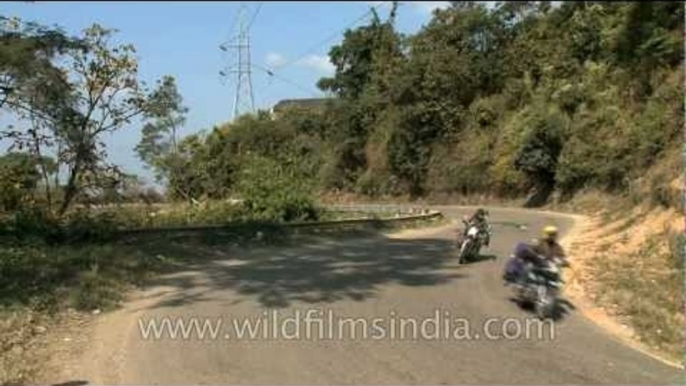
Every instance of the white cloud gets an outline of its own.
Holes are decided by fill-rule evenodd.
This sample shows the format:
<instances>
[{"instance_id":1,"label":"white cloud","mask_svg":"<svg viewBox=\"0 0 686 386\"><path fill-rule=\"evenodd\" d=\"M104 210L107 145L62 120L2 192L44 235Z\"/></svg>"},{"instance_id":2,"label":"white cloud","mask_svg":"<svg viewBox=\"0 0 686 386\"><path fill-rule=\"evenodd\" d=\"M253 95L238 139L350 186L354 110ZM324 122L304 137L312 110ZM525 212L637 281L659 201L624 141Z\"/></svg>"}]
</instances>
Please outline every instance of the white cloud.
<instances>
[{"instance_id":1,"label":"white cloud","mask_svg":"<svg viewBox=\"0 0 686 386\"><path fill-rule=\"evenodd\" d=\"M310 68L315 70L320 73L325 74L332 74L335 72L335 68L333 64L329 61L329 57L324 55L310 55L298 61L298 64L301 66Z\"/></svg>"},{"instance_id":2,"label":"white cloud","mask_svg":"<svg viewBox=\"0 0 686 386\"><path fill-rule=\"evenodd\" d=\"M282 55L278 53L272 52L270 52L266 54L265 60L265 64L269 67L278 67L283 65L287 63L287 62L286 58Z\"/></svg>"}]
</instances>

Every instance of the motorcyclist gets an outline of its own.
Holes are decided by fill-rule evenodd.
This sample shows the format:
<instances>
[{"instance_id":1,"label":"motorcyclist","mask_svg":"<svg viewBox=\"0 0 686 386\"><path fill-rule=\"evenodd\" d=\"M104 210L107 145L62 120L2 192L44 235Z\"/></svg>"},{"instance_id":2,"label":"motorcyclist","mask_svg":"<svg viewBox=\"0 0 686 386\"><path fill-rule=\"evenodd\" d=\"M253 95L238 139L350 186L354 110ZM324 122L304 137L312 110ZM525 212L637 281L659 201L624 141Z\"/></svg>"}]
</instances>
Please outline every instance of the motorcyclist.
<instances>
[{"instance_id":1,"label":"motorcyclist","mask_svg":"<svg viewBox=\"0 0 686 386\"><path fill-rule=\"evenodd\" d=\"M543 227L543 240L533 240L531 244L523 243L517 244L511 260L507 264L502 278L507 282L513 282L521 280L526 273L527 264L538 265L545 264L545 262L554 262L555 259L560 259L559 263L564 266L568 266L568 264L564 250L557 241L558 229L554 226L550 226Z\"/></svg>"},{"instance_id":2,"label":"motorcyclist","mask_svg":"<svg viewBox=\"0 0 686 386\"><path fill-rule=\"evenodd\" d=\"M490 235L488 231L488 225L487 220L488 212L480 207L471 217L465 219L466 226L463 232L463 237L466 237L468 231L471 225L476 226L479 231L484 237L484 244L487 248L490 243Z\"/></svg>"},{"instance_id":3,"label":"motorcyclist","mask_svg":"<svg viewBox=\"0 0 686 386\"><path fill-rule=\"evenodd\" d=\"M552 262L555 258L560 259L563 264L567 264L565 252L561 245L557 241L558 231L557 227L550 225L543 228L543 240L534 245L534 251L539 255Z\"/></svg>"},{"instance_id":4,"label":"motorcyclist","mask_svg":"<svg viewBox=\"0 0 686 386\"><path fill-rule=\"evenodd\" d=\"M537 252L536 253L535 246L538 241L534 241L532 244L521 242L517 244L511 258L506 264L503 279L508 283L517 282L523 280L526 274L526 268L528 264L539 264L543 261Z\"/></svg>"}]
</instances>

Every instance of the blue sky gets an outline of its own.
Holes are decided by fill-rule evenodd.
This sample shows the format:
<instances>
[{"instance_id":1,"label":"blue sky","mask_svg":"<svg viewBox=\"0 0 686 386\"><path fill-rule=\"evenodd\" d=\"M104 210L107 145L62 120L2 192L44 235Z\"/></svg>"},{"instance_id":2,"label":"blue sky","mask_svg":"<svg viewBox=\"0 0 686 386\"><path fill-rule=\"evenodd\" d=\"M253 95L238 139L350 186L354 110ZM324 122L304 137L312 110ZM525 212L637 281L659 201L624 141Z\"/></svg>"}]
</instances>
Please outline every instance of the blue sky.
<instances>
[{"instance_id":1,"label":"blue sky","mask_svg":"<svg viewBox=\"0 0 686 386\"><path fill-rule=\"evenodd\" d=\"M56 24L74 35L94 23L119 30L116 41L135 44L138 53L140 78L150 84L165 74L175 76L189 111L186 127L181 131L182 136L231 120L235 81L223 82L218 72L227 65L235 61L236 55L222 54L219 46L231 36L231 25L242 3L236 2L8 2L0 3L0 14L51 25ZM332 45L340 43L344 29L362 16L373 6L377 6L381 17L387 17L390 2L367 2L262 2L251 30L252 61L257 65L275 69L278 78L269 78L263 71L254 70L252 81L256 108L268 108L281 99L309 97L320 94L315 85L318 78L331 74L333 69L326 55ZM151 173L144 169L132 150L140 138L140 127L133 126L118 132L106 140L111 161L123 166L127 171L149 178ZM404 33L414 33L429 20L433 9L447 6L448 2L402 2L397 17L397 28ZM250 14L258 8L260 2L243 2ZM7 144L0 144L0 149L6 148ZM353 26L365 24L362 20ZM328 42L322 42L333 36Z\"/></svg>"}]
</instances>

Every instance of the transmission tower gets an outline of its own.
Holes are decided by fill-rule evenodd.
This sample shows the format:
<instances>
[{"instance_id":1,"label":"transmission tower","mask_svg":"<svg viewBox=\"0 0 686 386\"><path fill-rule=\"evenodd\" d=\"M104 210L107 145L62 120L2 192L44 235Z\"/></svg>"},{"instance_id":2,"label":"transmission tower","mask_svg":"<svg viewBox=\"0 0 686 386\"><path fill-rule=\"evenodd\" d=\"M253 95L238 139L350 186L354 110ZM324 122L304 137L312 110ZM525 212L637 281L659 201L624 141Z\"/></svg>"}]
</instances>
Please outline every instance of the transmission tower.
<instances>
[{"instance_id":1,"label":"transmission tower","mask_svg":"<svg viewBox=\"0 0 686 386\"><path fill-rule=\"evenodd\" d=\"M233 62L220 72L221 77L228 77L232 76L235 80L235 93L233 107L233 115L232 120L243 114L254 112L254 97L252 87L251 70L252 68L250 50L250 28L256 16L260 6L250 15L245 4L241 3L234 23L233 36L219 47L222 51L235 53L237 57L237 63Z\"/></svg>"}]
</instances>

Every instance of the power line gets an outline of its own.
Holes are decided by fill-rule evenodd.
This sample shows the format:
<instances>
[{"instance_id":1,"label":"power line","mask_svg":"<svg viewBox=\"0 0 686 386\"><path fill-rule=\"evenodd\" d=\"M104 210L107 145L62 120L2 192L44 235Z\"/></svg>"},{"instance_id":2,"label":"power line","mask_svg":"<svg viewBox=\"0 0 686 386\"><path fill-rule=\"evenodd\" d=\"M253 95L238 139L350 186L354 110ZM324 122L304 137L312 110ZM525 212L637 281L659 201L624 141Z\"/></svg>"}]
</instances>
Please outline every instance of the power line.
<instances>
[{"instance_id":1,"label":"power line","mask_svg":"<svg viewBox=\"0 0 686 386\"><path fill-rule=\"evenodd\" d=\"M366 18L375 10L383 4L378 4L373 6L360 17L356 19L352 22L347 25L341 30L337 31L318 43L302 53L293 60L287 62L279 66L275 66L275 68L281 70L299 61L309 54L313 52L315 49L339 36L340 33L345 31Z\"/></svg>"},{"instance_id":2,"label":"power line","mask_svg":"<svg viewBox=\"0 0 686 386\"><path fill-rule=\"evenodd\" d=\"M368 17L378 8L385 5L383 2L370 7L370 9L347 25L343 28L330 35L304 51L294 59L278 66L274 66L274 69L271 70L262 66L252 64L252 66L263 71L271 78L275 78L292 85L302 90L315 97L319 96L318 94L308 87L299 84L293 81L279 75L274 71L281 70L298 62L316 49L325 44L338 37L340 33L344 32ZM271 83L260 89L260 93L269 87Z\"/></svg>"},{"instance_id":3,"label":"power line","mask_svg":"<svg viewBox=\"0 0 686 386\"><path fill-rule=\"evenodd\" d=\"M241 12L244 8L244 4L240 3L237 11L235 15L234 16L233 20L229 29L229 33L226 38L225 41L229 41L236 38L233 36L235 28L238 22Z\"/></svg>"},{"instance_id":4,"label":"power line","mask_svg":"<svg viewBox=\"0 0 686 386\"><path fill-rule=\"evenodd\" d=\"M263 2L260 2L257 7L249 23L247 28L250 28L255 20L260 11L261 7L263 6Z\"/></svg>"},{"instance_id":5,"label":"power line","mask_svg":"<svg viewBox=\"0 0 686 386\"><path fill-rule=\"evenodd\" d=\"M265 72L268 76L273 77L282 81L288 83L297 87L306 92L312 96L316 97L318 94L308 87L304 86L277 74L273 72L273 71L259 65L252 64L252 66Z\"/></svg>"}]
</instances>

